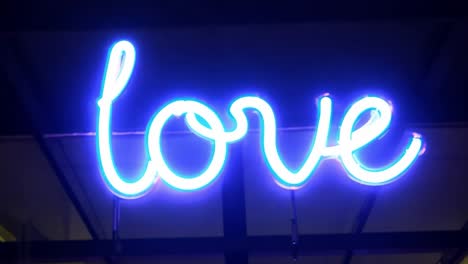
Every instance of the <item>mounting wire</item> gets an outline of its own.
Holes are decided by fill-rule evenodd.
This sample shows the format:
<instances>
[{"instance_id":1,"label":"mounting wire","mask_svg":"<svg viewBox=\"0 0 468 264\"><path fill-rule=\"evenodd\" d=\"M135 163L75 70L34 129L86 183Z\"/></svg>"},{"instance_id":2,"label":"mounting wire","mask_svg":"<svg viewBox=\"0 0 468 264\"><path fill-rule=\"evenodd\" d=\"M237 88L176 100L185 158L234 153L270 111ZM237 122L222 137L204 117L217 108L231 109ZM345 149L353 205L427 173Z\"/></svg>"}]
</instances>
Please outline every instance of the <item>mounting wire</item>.
<instances>
[{"instance_id":1,"label":"mounting wire","mask_svg":"<svg viewBox=\"0 0 468 264\"><path fill-rule=\"evenodd\" d=\"M112 238L114 247L114 251L116 255L120 255L121 250L120 239L119 229L120 225L120 198L116 196L114 196L113 203L113 217Z\"/></svg>"},{"instance_id":2,"label":"mounting wire","mask_svg":"<svg viewBox=\"0 0 468 264\"><path fill-rule=\"evenodd\" d=\"M411 127L424 128L464 128L468 127L468 122L446 122L444 123L439 123L435 124L431 123L411 123ZM95 137L97 133L93 132L71 132L69 133L51 133L41 135L46 139L55 138L78 137ZM1 135L0 140L25 140L32 139L34 136L27 134L18 134L16 135ZM288 127L290 128L279 127L278 130L282 132L287 131L313 131L317 128L314 126L303 126L299 127ZM112 136L141 136L145 135L146 131L138 131L116 132L112 132ZM171 135L176 134L188 134L192 132L185 130L180 131L167 131L162 133ZM249 129L249 133L257 133L261 131L258 129Z\"/></svg>"},{"instance_id":3,"label":"mounting wire","mask_svg":"<svg viewBox=\"0 0 468 264\"><path fill-rule=\"evenodd\" d=\"M299 236L298 231L297 216L297 212L295 198L295 191L291 189L291 202L292 208L291 229L291 256L294 262L296 262L298 257Z\"/></svg>"}]
</instances>

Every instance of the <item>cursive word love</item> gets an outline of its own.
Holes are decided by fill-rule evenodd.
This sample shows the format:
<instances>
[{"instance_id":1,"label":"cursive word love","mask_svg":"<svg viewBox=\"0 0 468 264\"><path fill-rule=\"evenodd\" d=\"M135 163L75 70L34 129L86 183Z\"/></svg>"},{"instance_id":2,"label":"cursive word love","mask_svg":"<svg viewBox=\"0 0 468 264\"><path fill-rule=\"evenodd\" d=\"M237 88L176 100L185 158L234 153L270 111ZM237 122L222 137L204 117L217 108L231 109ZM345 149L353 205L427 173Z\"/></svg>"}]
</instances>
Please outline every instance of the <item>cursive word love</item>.
<instances>
[{"instance_id":1,"label":"cursive word love","mask_svg":"<svg viewBox=\"0 0 468 264\"><path fill-rule=\"evenodd\" d=\"M135 180L129 180L119 174L113 160L111 144L111 121L113 104L125 88L133 70L136 55L133 45L127 41L120 41L112 46L107 64L101 96L98 101L98 116L97 141L99 161L105 183L114 194L125 199L137 198L147 193L159 178L174 188L182 190L196 190L204 187L211 183L220 175L226 160L229 145L244 138L248 131L247 110L255 110L259 115L261 124L260 143L264 158L272 173L281 186L292 189L301 187L311 176L321 160L325 158L334 158L339 160L351 179L365 185L383 185L395 180L410 167L422 152L423 148L422 138L414 132L406 147L398 158L386 166L379 168L370 168L364 165L356 155L356 152L381 136L388 130L392 116L392 108L388 101L378 97L365 97L353 103L345 114L339 130L338 145L328 146L328 137L330 128L332 109L332 99L328 96L321 96L318 101L318 109L319 115L317 129L309 151L301 167L296 170L290 169L282 159L277 146L277 128L275 115L270 105L259 97L249 96L238 98L229 106L229 113L234 121L235 129L227 130L217 113L208 106L197 100L176 100L171 102L154 115L146 132L146 149L149 156L143 174ZM188 127L193 133L211 142L213 154L210 162L205 170L196 175L178 175L168 165L161 149L161 141L162 131L170 118L183 116ZM356 124L363 114L370 111L372 117L363 125L356 129Z\"/></svg>"}]
</instances>

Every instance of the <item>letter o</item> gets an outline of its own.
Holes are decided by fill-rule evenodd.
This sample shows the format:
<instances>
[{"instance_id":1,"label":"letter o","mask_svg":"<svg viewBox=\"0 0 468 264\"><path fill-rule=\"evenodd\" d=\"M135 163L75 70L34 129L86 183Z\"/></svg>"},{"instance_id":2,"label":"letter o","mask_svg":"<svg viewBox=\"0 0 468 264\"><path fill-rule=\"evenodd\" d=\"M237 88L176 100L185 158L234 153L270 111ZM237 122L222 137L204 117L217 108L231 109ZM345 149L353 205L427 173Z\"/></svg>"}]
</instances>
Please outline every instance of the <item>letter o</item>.
<instances>
[{"instance_id":1,"label":"letter o","mask_svg":"<svg viewBox=\"0 0 468 264\"><path fill-rule=\"evenodd\" d=\"M220 173L224 165L227 153L227 142L223 139L224 127L221 121L214 111L205 105L199 102L191 100L178 100L167 105L159 112L154 116L149 125L147 135L147 148L150 158L155 164L158 175L164 182L177 189L182 190L194 190L202 188L214 181ZM204 119L212 129L213 135L220 135L212 139L214 143L214 151L211 161L205 170L196 176L189 178L182 177L174 173L168 166L161 150L161 137L162 131L167 121L173 116L180 116L186 113L193 113Z\"/></svg>"}]
</instances>

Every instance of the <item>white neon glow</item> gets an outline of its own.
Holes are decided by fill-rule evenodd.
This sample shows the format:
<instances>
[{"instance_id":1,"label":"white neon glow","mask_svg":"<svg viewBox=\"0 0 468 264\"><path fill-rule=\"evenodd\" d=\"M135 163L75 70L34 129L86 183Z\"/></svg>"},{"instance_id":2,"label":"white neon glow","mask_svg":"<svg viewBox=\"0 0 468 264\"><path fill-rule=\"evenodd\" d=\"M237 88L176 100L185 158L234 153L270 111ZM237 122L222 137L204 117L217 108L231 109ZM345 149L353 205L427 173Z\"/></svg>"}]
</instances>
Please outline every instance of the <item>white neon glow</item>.
<instances>
[{"instance_id":1,"label":"white neon glow","mask_svg":"<svg viewBox=\"0 0 468 264\"><path fill-rule=\"evenodd\" d=\"M110 53L105 76L101 98L98 101L99 109L97 135L98 157L104 178L106 184L115 195L126 199L137 198L143 195L153 186L157 179L156 174L156 167L153 162L149 160L142 176L133 181L127 181L118 173L114 163L111 148L111 129L112 106L113 102L121 93L124 89L132 73L135 61L135 50L132 44L127 41L120 41L113 46Z\"/></svg>"},{"instance_id":2,"label":"white neon glow","mask_svg":"<svg viewBox=\"0 0 468 264\"><path fill-rule=\"evenodd\" d=\"M214 147L214 151L212 159L205 171L194 177L185 177L177 175L170 169L165 160L161 151L161 136L165 123L173 116L180 116L185 113L193 113L203 118L211 128L215 135L222 135L224 128L218 116L208 107L199 102L188 100L184 101L175 101L169 104L156 114L149 127L147 136L148 140L148 148L151 159L153 160L158 170L159 176L172 187L182 190L193 190L201 188L211 183L220 173L223 167L227 153L227 142L220 138L213 138Z\"/></svg>"},{"instance_id":3,"label":"white neon glow","mask_svg":"<svg viewBox=\"0 0 468 264\"><path fill-rule=\"evenodd\" d=\"M367 97L352 105L344 117L340 131L339 144L341 148L340 155L343 166L347 171L350 177L359 182L369 185L382 185L394 180L409 168L409 167L416 159L420 154L423 147L421 136L414 134L400 158L384 168L368 168L363 164L359 160L355 153L355 151L373 141L387 131L391 121L392 109L390 104L380 98L374 97ZM352 132L356 122L363 113L371 109L379 112L379 118L365 126L366 131L362 133L366 136L354 137Z\"/></svg>"},{"instance_id":4,"label":"white neon glow","mask_svg":"<svg viewBox=\"0 0 468 264\"><path fill-rule=\"evenodd\" d=\"M247 134L249 125L246 110L256 111L259 115L261 127L261 147L265 160L279 184L287 188L299 188L309 179L322 159L333 158L340 160L351 179L366 185L382 185L395 180L407 170L422 152L423 146L421 137L414 134L407 147L399 158L384 168L368 168L358 160L357 151L379 138L388 130L392 115L392 105L379 97L366 97L354 103L345 114L339 133L338 145L327 146L332 112L332 99L326 95L318 99L318 121L316 133L310 144L309 151L300 168L291 169L282 159L277 146L277 127L274 112L270 105L260 97L248 96L239 98L230 105L229 112L235 125L234 129L227 131L219 117L210 107L198 101L192 100L179 100L171 102L155 114L148 127L146 146L149 158L143 175L134 181L127 181L118 174L112 157L110 133L112 110L112 104L125 88L132 73L135 60L135 50L131 43L122 40L113 46L110 53L101 97L98 102L99 111L97 135L99 158L105 182L116 195L125 198L134 198L144 194L153 186L158 177L174 188L182 190L194 190L202 188L213 182L220 174L225 163L229 144L240 140ZM167 164L161 149L161 136L165 125L170 118L183 116L187 125L195 134L208 140L213 146L213 154L209 165L199 175L185 176L176 174ZM371 111L371 118L359 128L355 129L356 123L366 111Z\"/></svg>"},{"instance_id":5,"label":"white neon glow","mask_svg":"<svg viewBox=\"0 0 468 264\"><path fill-rule=\"evenodd\" d=\"M246 135L248 128L248 122L244 111L247 109L252 109L260 113L262 126L261 133L262 140L261 145L264 155L269 166L273 171L279 182L286 186L297 186L303 184L313 172L320 160L326 147L331 115L331 99L328 97L322 97L319 101L319 122L314 142L312 142L307 159L299 169L293 171L284 164L277 148L277 130L276 119L273 111L269 104L263 100L257 97L242 97L233 102L230 108L230 113L236 124L236 128L232 131L228 132L220 131L215 131L201 124L193 113L188 115L186 120L189 128L197 134L210 139L221 138L227 142L237 141Z\"/></svg>"}]
</instances>

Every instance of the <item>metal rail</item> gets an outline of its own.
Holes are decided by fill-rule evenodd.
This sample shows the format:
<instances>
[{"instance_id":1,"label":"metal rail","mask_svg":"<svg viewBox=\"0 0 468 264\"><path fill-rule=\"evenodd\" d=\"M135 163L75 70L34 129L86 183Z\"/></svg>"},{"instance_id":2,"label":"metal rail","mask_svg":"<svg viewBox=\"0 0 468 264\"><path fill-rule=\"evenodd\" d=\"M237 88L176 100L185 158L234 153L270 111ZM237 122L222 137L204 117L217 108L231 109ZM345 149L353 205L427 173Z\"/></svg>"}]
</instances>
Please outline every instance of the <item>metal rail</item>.
<instances>
[{"instance_id":1,"label":"metal rail","mask_svg":"<svg viewBox=\"0 0 468 264\"><path fill-rule=\"evenodd\" d=\"M426 232L403 232L344 234L301 235L300 255L342 255L344 251L352 250L356 254L375 254L439 252L449 249L464 248L468 247L468 231L430 231ZM197 255L222 254L226 252L248 251L250 255L289 255L291 248L291 236L251 236L243 240L227 240L222 237L196 238L148 239L120 239L120 246L119 257L142 257L172 255L176 254L190 256ZM114 241L110 240L90 240L86 241L34 241L28 244L29 259L33 261L75 261L95 259L116 255ZM21 244L13 242L0 243L0 262L18 260Z\"/></svg>"}]
</instances>

